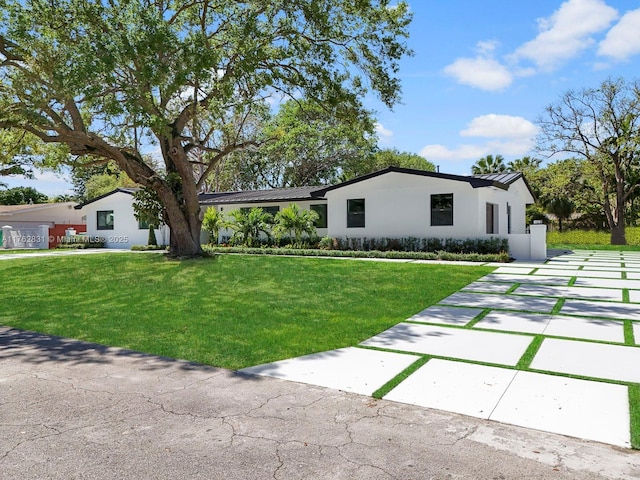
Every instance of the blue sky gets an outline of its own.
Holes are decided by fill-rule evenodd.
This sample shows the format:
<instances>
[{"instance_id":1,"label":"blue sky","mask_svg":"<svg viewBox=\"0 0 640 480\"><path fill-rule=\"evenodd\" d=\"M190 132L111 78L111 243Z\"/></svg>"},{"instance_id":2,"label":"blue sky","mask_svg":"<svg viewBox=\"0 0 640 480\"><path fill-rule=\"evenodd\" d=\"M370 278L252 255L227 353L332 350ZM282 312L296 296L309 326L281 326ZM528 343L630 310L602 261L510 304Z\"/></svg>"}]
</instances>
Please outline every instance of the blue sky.
<instances>
[{"instance_id":1,"label":"blue sky","mask_svg":"<svg viewBox=\"0 0 640 480\"><path fill-rule=\"evenodd\" d=\"M519 0L408 0L414 15L409 43L416 55L402 61L400 72L403 92L402 103L390 111L372 98L367 99L366 106L377 111L379 146L417 153L439 166L441 172L466 175L475 161L488 154L503 155L507 161L531 154L536 130L535 120L567 90L597 86L608 77L640 77L640 3L636 0ZM19 179L3 180L11 186L30 185L49 195L70 192L70 185L52 173L43 173L34 181Z\"/></svg>"}]
</instances>

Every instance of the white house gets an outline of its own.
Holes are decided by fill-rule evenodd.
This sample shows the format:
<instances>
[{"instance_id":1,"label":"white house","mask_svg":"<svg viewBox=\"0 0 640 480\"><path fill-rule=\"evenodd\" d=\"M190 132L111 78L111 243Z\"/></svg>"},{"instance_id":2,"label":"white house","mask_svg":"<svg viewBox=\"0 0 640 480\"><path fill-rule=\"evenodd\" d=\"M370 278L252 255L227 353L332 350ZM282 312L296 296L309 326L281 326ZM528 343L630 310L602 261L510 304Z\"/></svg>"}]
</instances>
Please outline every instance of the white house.
<instances>
[{"instance_id":1,"label":"white house","mask_svg":"<svg viewBox=\"0 0 640 480\"><path fill-rule=\"evenodd\" d=\"M512 173L463 176L394 167L388 168L335 185L323 187L305 187L237 192L222 192L200 195L200 202L203 213L208 207L223 212L244 208L259 207L273 214L294 202L304 209L311 209L319 213L317 233L320 237L449 238L463 239L500 237L509 239L511 255L518 259L542 259L546 257L546 246L544 226L531 226L531 235L526 224L526 206L534 202L533 194L521 173ZM122 188L80 206L86 214L87 233L107 238L107 245L113 248L128 248L133 244L146 244L146 231L133 217L132 194L135 190ZM158 241L168 242L168 232L158 231ZM221 238L231 236L231 231L221 231Z\"/></svg>"},{"instance_id":2,"label":"white house","mask_svg":"<svg viewBox=\"0 0 640 480\"><path fill-rule=\"evenodd\" d=\"M133 195L137 189L131 188L120 188L75 207L81 210L86 218L86 227L87 235L91 237L101 237L105 239L105 247L110 248L119 248L128 249L135 245L147 245L149 230L147 225L135 219L133 205ZM159 244L169 244L169 229L165 225L155 230L156 238Z\"/></svg>"},{"instance_id":3,"label":"white house","mask_svg":"<svg viewBox=\"0 0 640 480\"><path fill-rule=\"evenodd\" d=\"M213 193L200 195L200 203L202 211L212 207L221 212L226 213L232 210L259 207L272 215L294 203L304 210L313 210L319 215L316 224L317 236L322 237L328 235L327 222L327 200L313 193L320 187L295 187L289 188L249 191ZM220 233L221 238L230 237L233 232L223 229ZM204 241L208 240L205 235Z\"/></svg>"},{"instance_id":4,"label":"white house","mask_svg":"<svg viewBox=\"0 0 640 480\"><path fill-rule=\"evenodd\" d=\"M321 195L326 198L329 212L328 235L334 237L359 237L478 238L526 232L526 205L535 202L532 194L521 173L513 173L471 176L461 176L393 167L389 168L342 183L315 191L314 195Z\"/></svg>"}]
</instances>

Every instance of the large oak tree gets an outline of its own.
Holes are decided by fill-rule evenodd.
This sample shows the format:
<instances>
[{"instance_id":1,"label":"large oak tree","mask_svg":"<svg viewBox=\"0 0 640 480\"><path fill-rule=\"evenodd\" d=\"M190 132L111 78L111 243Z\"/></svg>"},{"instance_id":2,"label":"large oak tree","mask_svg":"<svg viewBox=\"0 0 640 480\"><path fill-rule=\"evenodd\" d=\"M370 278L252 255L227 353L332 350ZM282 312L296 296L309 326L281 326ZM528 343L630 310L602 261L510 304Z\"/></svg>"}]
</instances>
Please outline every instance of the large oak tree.
<instances>
[{"instance_id":1,"label":"large oak tree","mask_svg":"<svg viewBox=\"0 0 640 480\"><path fill-rule=\"evenodd\" d=\"M611 243L615 245L626 245L625 228L625 207L634 197L640 187L640 88L639 82L621 79L607 79L599 87L566 92L557 103L550 105L538 121L541 130L538 140L538 148L548 154L569 153L585 160L590 164L600 186L600 198L611 233Z\"/></svg>"},{"instance_id":2,"label":"large oak tree","mask_svg":"<svg viewBox=\"0 0 640 480\"><path fill-rule=\"evenodd\" d=\"M342 119L358 118L362 109L359 99L372 90L390 108L399 98L398 61L410 52L404 42L410 17L406 3L389 4L389 0L185 0L0 0L0 127L26 131L48 143L66 145L70 154L114 161L134 181L155 191L164 205L171 230L171 250L174 255L189 256L201 254L198 190L221 158L240 149L259 146L244 120L254 118L254 107L262 108L265 98L310 98ZM163 163L160 168L148 164L142 157L152 143L161 153Z\"/></svg>"}]
</instances>

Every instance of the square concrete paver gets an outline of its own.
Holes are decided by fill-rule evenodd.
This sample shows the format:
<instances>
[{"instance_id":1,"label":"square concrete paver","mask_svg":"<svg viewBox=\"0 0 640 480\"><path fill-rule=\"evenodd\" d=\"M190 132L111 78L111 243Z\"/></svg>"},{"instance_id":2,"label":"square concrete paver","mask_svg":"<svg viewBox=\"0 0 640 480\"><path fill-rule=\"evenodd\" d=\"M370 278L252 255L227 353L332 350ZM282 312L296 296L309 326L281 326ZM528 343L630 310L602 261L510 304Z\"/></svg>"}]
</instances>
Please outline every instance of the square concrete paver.
<instances>
[{"instance_id":1,"label":"square concrete paver","mask_svg":"<svg viewBox=\"0 0 640 480\"><path fill-rule=\"evenodd\" d=\"M607 443L629 448L630 444L630 429L628 391L626 386L519 371L490 417L491 420Z\"/></svg>"},{"instance_id":2,"label":"square concrete paver","mask_svg":"<svg viewBox=\"0 0 640 480\"><path fill-rule=\"evenodd\" d=\"M515 294L541 296L564 297L583 299L607 300L616 301L622 301L622 291L618 289L595 288L585 287L566 287L554 286L532 285L520 285L513 293Z\"/></svg>"},{"instance_id":3,"label":"square concrete paver","mask_svg":"<svg viewBox=\"0 0 640 480\"><path fill-rule=\"evenodd\" d=\"M563 314L577 315L591 317L600 317L614 319L640 319L640 305L636 304L631 304L608 302L601 302L582 300L567 299L559 312Z\"/></svg>"},{"instance_id":4,"label":"square concrete paver","mask_svg":"<svg viewBox=\"0 0 640 480\"><path fill-rule=\"evenodd\" d=\"M546 328L551 318L551 315L539 314L530 314L515 312L491 312L481 320L475 324L474 328L483 329L487 329L527 333L538 334L542 334Z\"/></svg>"},{"instance_id":5,"label":"square concrete paver","mask_svg":"<svg viewBox=\"0 0 640 480\"><path fill-rule=\"evenodd\" d=\"M494 283L483 281L477 281L466 286L462 288L462 291L482 292L487 293L504 293L513 287L514 284L504 283Z\"/></svg>"},{"instance_id":6,"label":"square concrete paver","mask_svg":"<svg viewBox=\"0 0 640 480\"><path fill-rule=\"evenodd\" d=\"M640 280L640 273L638 272L628 272L627 274L627 278L629 279L636 280Z\"/></svg>"},{"instance_id":7,"label":"square concrete paver","mask_svg":"<svg viewBox=\"0 0 640 480\"><path fill-rule=\"evenodd\" d=\"M435 326L401 323L361 343L361 345L403 351L470 360L507 365L516 365L533 339L531 336Z\"/></svg>"},{"instance_id":8,"label":"square concrete paver","mask_svg":"<svg viewBox=\"0 0 640 480\"><path fill-rule=\"evenodd\" d=\"M629 293L629 301L633 303L640 303L640 291L632 290L630 290Z\"/></svg>"},{"instance_id":9,"label":"square concrete paver","mask_svg":"<svg viewBox=\"0 0 640 480\"><path fill-rule=\"evenodd\" d=\"M549 276L530 275L500 274L491 273L479 279L479 281L494 282L523 283L545 284L554 285L568 285L570 279L568 277L547 275Z\"/></svg>"},{"instance_id":10,"label":"square concrete paver","mask_svg":"<svg viewBox=\"0 0 640 480\"><path fill-rule=\"evenodd\" d=\"M586 277L605 278L618 279L622 278L621 276L621 272L601 271L591 271L586 269L580 270L568 270L566 271L554 269L546 269L542 268L533 273L536 275L549 275L574 277Z\"/></svg>"},{"instance_id":11,"label":"square concrete paver","mask_svg":"<svg viewBox=\"0 0 640 480\"><path fill-rule=\"evenodd\" d=\"M634 322L633 327L634 336L634 340L636 345L640 345L640 322Z\"/></svg>"},{"instance_id":12,"label":"square concrete paver","mask_svg":"<svg viewBox=\"0 0 640 480\"><path fill-rule=\"evenodd\" d=\"M501 274L522 274L524 275L529 274L535 269L530 267L520 267L515 265L508 267L500 267L495 270L494 273Z\"/></svg>"},{"instance_id":13,"label":"square concrete paver","mask_svg":"<svg viewBox=\"0 0 640 480\"><path fill-rule=\"evenodd\" d=\"M555 339L546 338L543 342L530 366L533 369L572 374L589 377L629 382L640 383L640 347L600 344L573 340Z\"/></svg>"},{"instance_id":14,"label":"square concrete paver","mask_svg":"<svg viewBox=\"0 0 640 480\"><path fill-rule=\"evenodd\" d=\"M432 359L412 374L384 397L386 399L430 408L434 408L487 419L518 371L501 368L457 362L438 359Z\"/></svg>"},{"instance_id":15,"label":"square concrete paver","mask_svg":"<svg viewBox=\"0 0 640 480\"><path fill-rule=\"evenodd\" d=\"M510 310L525 310L543 313L550 313L558 301L552 298L545 298L531 297L512 295L488 294L471 293L457 292L439 302L442 304L451 305L467 306L481 308L490 308Z\"/></svg>"},{"instance_id":16,"label":"square concrete paver","mask_svg":"<svg viewBox=\"0 0 640 480\"><path fill-rule=\"evenodd\" d=\"M409 321L440 324L463 326L467 324L483 311L482 309L465 308L461 308L441 306L432 306L407 319Z\"/></svg>"},{"instance_id":17,"label":"square concrete paver","mask_svg":"<svg viewBox=\"0 0 640 480\"><path fill-rule=\"evenodd\" d=\"M546 328L543 333L544 335L603 341L624 343L624 333L623 322L611 320L604 320L562 316L552 316Z\"/></svg>"},{"instance_id":18,"label":"square concrete paver","mask_svg":"<svg viewBox=\"0 0 640 480\"><path fill-rule=\"evenodd\" d=\"M241 373L273 377L286 380L322 386L365 395L370 395L418 359L418 356L350 347L331 351L323 352L242 369Z\"/></svg>"},{"instance_id":19,"label":"square concrete paver","mask_svg":"<svg viewBox=\"0 0 640 480\"><path fill-rule=\"evenodd\" d=\"M608 288L627 289L640 289L640 281L635 280L619 279L609 279L587 278L577 278L573 286L588 286Z\"/></svg>"}]
</instances>

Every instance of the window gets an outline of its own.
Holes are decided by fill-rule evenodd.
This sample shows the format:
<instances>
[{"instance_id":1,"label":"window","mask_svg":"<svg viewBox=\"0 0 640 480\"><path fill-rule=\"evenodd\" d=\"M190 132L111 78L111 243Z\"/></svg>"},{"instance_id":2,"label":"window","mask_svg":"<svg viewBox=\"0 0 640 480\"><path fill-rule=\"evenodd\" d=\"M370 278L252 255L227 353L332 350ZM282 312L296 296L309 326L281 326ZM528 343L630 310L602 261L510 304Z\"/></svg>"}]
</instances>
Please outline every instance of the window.
<instances>
[{"instance_id":1,"label":"window","mask_svg":"<svg viewBox=\"0 0 640 480\"><path fill-rule=\"evenodd\" d=\"M498 204L486 203L486 234L498 234L498 224L499 218L498 211Z\"/></svg>"},{"instance_id":2,"label":"window","mask_svg":"<svg viewBox=\"0 0 640 480\"><path fill-rule=\"evenodd\" d=\"M97 211L97 230L114 230L114 214L112 209L107 211Z\"/></svg>"},{"instance_id":3,"label":"window","mask_svg":"<svg viewBox=\"0 0 640 480\"><path fill-rule=\"evenodd\" d=\"M149 228L149 223L145 221L141 220L138 220L138 228L141 230L148 230Z\"/></svg>"},{"instance_id":4,"label":"window","mask_svg":"<svg viewBox=\"0 0 640 480\"><path fill-rule=\"evenodd\" d=\"M453 225L453 194L435 194L431 196L431 226L448 226Z\"/></svg>"},{"instance_id":5,"label":"window","mask_svg":"<svg viewBox=\"0 0 640 480\"><path fill-rule=\"evenodd\" d=\"M265 207L262 207L263 211L275 217L275 215L279 212L280 208L279 206L269 206Z\"/></svg>"},{"instance_id":6,"label":"window","mask_svg":"<svg viewBox=\"0 0 640 480\"><path fill-rule=\"evenodd\" d=\"M310 204L310 209L318 214L318 218L314 224L315 228L327 228L327 204Z\"/></svg>"},{"instance_id":7,"label":"window","mask_svg":"<svg viewBox=\"0 0 640 480\"><path fill-rule=\"evenodd\" d=\"M347 199L347 228L352 228L365 227L365 199Z\"/></svg>"},{"instance_id":8,"label":"window","mask_svg":"<svg viewBox=\"0 0 640 480\"><path fill-rule=\"evenodd\" d=\"M508 232L506 233L511 234L512 232L511 211L511 207L508 203L507 206L507 226Z\"/></svg>"}]
</instances>

